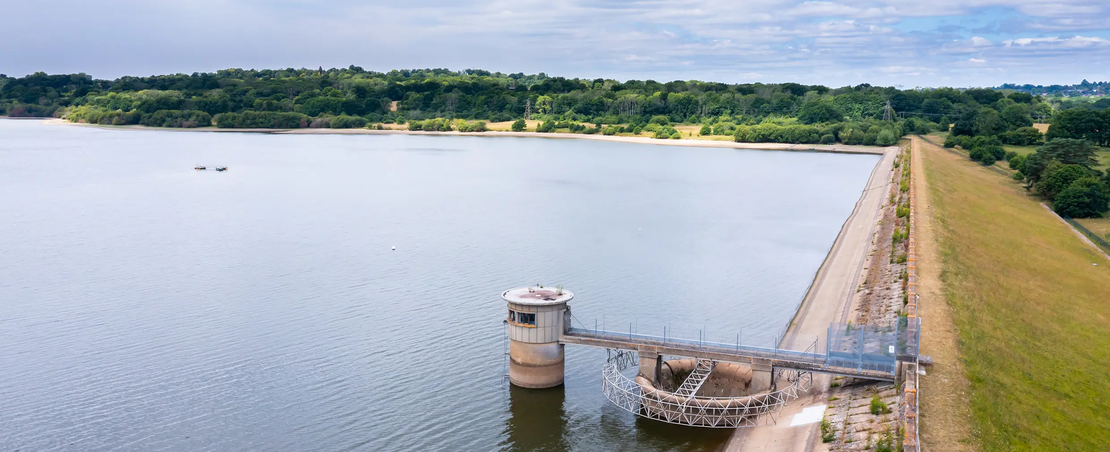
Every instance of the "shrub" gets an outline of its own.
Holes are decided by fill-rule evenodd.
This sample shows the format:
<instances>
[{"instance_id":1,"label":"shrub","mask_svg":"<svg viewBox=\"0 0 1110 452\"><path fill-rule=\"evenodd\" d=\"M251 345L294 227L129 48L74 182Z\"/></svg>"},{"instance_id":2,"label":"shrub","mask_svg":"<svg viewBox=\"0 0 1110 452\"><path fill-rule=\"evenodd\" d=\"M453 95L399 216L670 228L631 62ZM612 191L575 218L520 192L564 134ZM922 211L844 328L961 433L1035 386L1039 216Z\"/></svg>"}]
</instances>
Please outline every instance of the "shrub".
<instances>
[{"instance_id":1,"label":"shrub","mask_svg":"<svg viewBox=\"0 0 1110 452\"><path fill-rule=\"evenodd\" d=\"M704 136L712 135L713 134L712 126L711 128L708 124L702 126L699 132L699 135Z\"/></svg>"},{"instance_id":2,"label":"shrub","mask_svg":"<svg viewBox=\"0 0 1110 452\"><path fill-rule=\"evenodd\" d=\"M653 124L664 125L669 125L670 121L669 117L665 115L656 115L651 117L649 123Z\"/></svg>"},{"instance_id":3,"label":"shrub","mask_svg":"<svg viewBox=\"0 0 1110 452\"><path fill-rule=\"evenodd\" d=\"M159 110L152 113L146 114L141 114L141 118L138 123L145 126L156 127L189 128L198 127L206 127L212 125L212 119L211 115L202 111L188 110ZM112 124L119 125L128 123L124 115L118 115L111 118Z\"/></svg>"},{"instance_id":4,"label":"shrub","mask_svg":"<svg viewBox=\"0 0 1110 452\"><path fill-rule=\"evenodd\" d=\"M465 121L461 121L455 126L459 132L484 132L489 130L485 122L483 121L479 121L472 123Z\"/></svg>"},{"instance_id":5,"label":"shrub","mask_svg":"<svg viewBox=\"0 0 1110 452\"><path fill-rule=\"evenodd\" d=\"M676 132L672 134L669 138L675 140L681 139L681 133L676 131Z\"/></svg>"},{"instance_id":6,"label":"shrub","mask_svg":"<svg viewBox=\"0 0 1110 452\"><path fill-rule=\"evenodd\" d=\"M601 132L604 135L614 135L620 132L621 128L622 127L610 125L604 127Z\"/></svg>"},{"instance_id":7,"label":"shrub","mask_svg":"<svg viewBox=\"0 0 1110 452\"><path fill-rule=\"evenodd\" d=\"M554 123L550 121L545 121L540 123L535 132L542 133L548 133L553 132L556 128Z\"/></svg>"},{"instance_id":8,"label":"shrub","mask_svg":"<svg viewBox=\"0 0 1110 452\"><path fill-rule=\"evenodd\" d=\"M881 146L889 146L895 144L897 141L898 137L895 136L893 131L889 129L885 129L878 133L876 139L875 144Z\"/></svg>"},{"instance_id":9,"label":"shrub","mask_svg":"<svg viewBox=\"0 0 1110 452\"><path fill-rule=\"evenodd\" d=\"M1040 131L1033 127L1023 127L1012 131L1006 132L1000 135L1000 138L1004 144L1012 145L1025 146L1031 145L1039 143L1043 140L1043 135Z\"/></svg>"},{"instance_id":10,"label":"shrub","mask_svg":"<svg viewBox=\"0 0 1110 452\"><path fill-rule=\"evenodd\" d=\"M826 134L821 136L819 143L828 145L829 144L834 144L836 140L835 141L835 136L831 134Z\"/></svg>"},{"instance_id":11,"label":"shrub","mask_svg":"<svg viewBox=\"0 0 1110 452\"><path fill-rule=\"evenodd\" d=\"M872 415L880 415L886 413L888 409L887 405L882 401L878 394L875 394L872 398L870 404L870 411Z\"/></svg>"},{"instance_id":12,"label":"shrub","mask_svg":"<svg viewBox=\"0 0 1110 452\"><path fill-rule=\"evenodd\" d=\"M894 452L895 445L896 442L894 436L890 431L887 431L879 440L875 445L875 452Z\"/></svg>"},{"instance_id":13,"label":"shrub","mask_svg":"<svg viewBox=\"0 0 1110 452\"><path fill-rule=\"evenodd\" d=\"M1037 192L1045 198L1051 200L1055 199L1056 195L1066 189L1074 182L1085 177L1091 176L1091 171L1080 165L1070 164L1062 164L1057 161L1052 161L1044 170L1039 181L1035 185Z\"/></svg>"},{"instance_id":14,"label":"shrub","mask_svg":"<svg viewBox=\"0 0 1110 452\"><path fill-rule=\"evenodd\" d=\"M991 136L980 136L969 139L965 139L964 147L970 146L969 157L973 160L977 161L985 165L991 165L1005 157L1005 150L1001 147L1001 142L997 137Z\"/></svg>"},{"instance_id":15,"label":"shrub","mask_svg":"<svg viewBox=\"0 0 1110 452\"><path fill-rule=\"evenodd\" d=\"M329 127L338 129L361 128L365 127L368 122L365 118L357 116L339 115L331 120Z\"/></svg>"},{"instance_id":16,"label":"shrub","mask_svg":"<svg viewBox=\"0 0 1110 452\"><path fill-rule=\"evenodd\" d=\"M719 122L713 126L711 135L722 135L724 136L731 135L735 132L736 124L729 122Z\"/></svg>"},{"instance_id":17,"label":"shrub","mask_svg":"<svg viewBox=\"0 0 1110 452\"><path fill-rule=\"evenodd\" d=\"M1053 208L1059 214L1075 218L1083 218L1100 216L1110 210L1110 191L1097 178L1087 176L1078 179L1057 194L1053 200Z\"/></svg>"},{"instance_id":18,"label":"shrub","mask_svg":"<svg viewBox=\"0 0 1110 452\"><path fill-rule=\"evenodd\" d=\"M1024 164L1027 157L1023 155L1016 155L1008 159L1008 164L1010 169L1015 170L1019 172L1023 172L1024 168Z\"/></svg>"},{"instance_id":19,"label":"shrub","mask_svg":"<svg viewBox=\"0 0 1110 452\"><path fill-rule=\"evenodd\" d=\"M511 130L515 132L520 132L526 129L526 121L523 119L519 119L514 121L511 126Z\"/></svg>"},{"instance_id":20,"label":"shrub","mask_svg":"<svg viewBox=\"0 0 1110 452\"><path fill-rule=\"evenodd\" d=\"M829 443L835 440L835 430L831 424L827 419L822 419L820 424L822 443Z\"/></svg>"},{"instance_id":21,"label":"shrub","mask_svg":"<svg viewBox=\"0 0 1110 452\"><path fill-rule=\"evenodd\" d=\"M674 135L678 133L673 127L669 126L664 126L660 127L657 127L653 135L653 138L658 139L672 139Z\"/></svg>"},{"instance_id":22,"label":"shrub","mask_svg":"<svg viewBox=\"0 0 1110 452\"><path fill-rule=\"evenodd\" d=\"M310 118L304 114L293 112L276 112L266 111L262 112L252 111L245 111L241 113L222 113L215 117L217 127L222 128L304 128L308 126Z\"/></svg>"}]
</instances>

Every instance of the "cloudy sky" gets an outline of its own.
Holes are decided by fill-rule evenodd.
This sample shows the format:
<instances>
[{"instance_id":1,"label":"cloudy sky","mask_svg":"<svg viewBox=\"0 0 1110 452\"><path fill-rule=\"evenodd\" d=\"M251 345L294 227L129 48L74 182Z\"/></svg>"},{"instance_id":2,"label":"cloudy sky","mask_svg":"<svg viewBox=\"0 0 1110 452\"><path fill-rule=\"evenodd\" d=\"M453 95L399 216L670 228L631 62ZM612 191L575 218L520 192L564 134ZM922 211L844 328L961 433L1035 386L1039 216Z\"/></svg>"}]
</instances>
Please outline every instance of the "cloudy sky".
<instances>
[{"instance_id":1,"label":"cloudy sky","mask_svg":"<svg viewBox=\"0 0 1110 452\"><path fill-rule=\"evenodd\" d=\"M666 1L568 0L490 0L477 3L463 0L396 0L385 2L282 0L246 0L140 1L119 0L111 2L65 1L4 3L4 32L0 42L0 72L17 77L32 72L85 72L100 78L214 70L223 68L344 67L353 64L372 70L433 67L535 73L573 77L631 79L692 79L728 82L797 82L837 86L862 83L903 86L993 86L1003 83L1064 84L1107 79L1110 56L1110 0L847 0L825 1L767 0L670 0Z\"/></svg>"}]
</instances>

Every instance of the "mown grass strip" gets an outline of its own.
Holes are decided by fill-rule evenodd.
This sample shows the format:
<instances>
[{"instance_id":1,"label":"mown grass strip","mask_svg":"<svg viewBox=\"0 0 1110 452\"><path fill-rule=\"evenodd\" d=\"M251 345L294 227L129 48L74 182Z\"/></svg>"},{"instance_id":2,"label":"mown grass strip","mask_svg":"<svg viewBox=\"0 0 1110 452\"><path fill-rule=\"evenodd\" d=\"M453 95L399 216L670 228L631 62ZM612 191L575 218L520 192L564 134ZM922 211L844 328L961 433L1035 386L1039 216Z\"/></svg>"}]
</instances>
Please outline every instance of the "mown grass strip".
<instances>
[{"instance_id":1,"label":"mown grass strip","mask_svg":"<svg viewBox=\"0 0 1110 452\"><path fill-rule=\"evenodd\" d=\"M940 148L925 143L923 156L932 199L936 209L945 297L950 304L959 335L960 352L971 386L970 403L975 434L984 450L1103 450L1110 441L1110 264L1011 180Z\"/></svg>"}]
</instances>

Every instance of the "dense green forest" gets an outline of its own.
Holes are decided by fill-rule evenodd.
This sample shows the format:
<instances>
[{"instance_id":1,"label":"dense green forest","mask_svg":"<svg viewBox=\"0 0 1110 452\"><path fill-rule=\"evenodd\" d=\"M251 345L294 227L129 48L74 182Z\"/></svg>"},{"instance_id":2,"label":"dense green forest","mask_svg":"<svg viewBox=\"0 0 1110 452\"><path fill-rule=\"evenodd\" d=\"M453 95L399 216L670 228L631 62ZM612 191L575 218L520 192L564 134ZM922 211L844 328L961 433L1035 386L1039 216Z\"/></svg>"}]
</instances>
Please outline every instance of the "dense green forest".
<instances>
[{"instance_id":1,"label":"dense green forest","mask_svg":"<svg viewBox=\"0 0 1110 452\"><path fill-rule=\"evenodd\" d=\"M792 83L770 84L730 84L694 81L657 82L650 80L569 79L538 74L507 74L478 70L454 71L444 69L396 70L384 74L353 66L343 69L223 70L216 72L98 80L84 74L49 75L42 72L19 78L0 76L0 114L16 117L61 117L78 122L114 125L134 124L163 127L284 128L319 127L374 127L378 124L406 124L412 130L485 130L484 121L511 121L525 118L543 121L534 131L649 135L658 138L682 138L675 125L700 125L701 135L717 135L747 142L829 143L889 145L905 134L945 130L954 122L954 135L994 136L1004 143L1032 144L1043 138L1031 128L1034 118L1045 121L1069 107L1105 116L1093 102L1063 107L1027 93L1015 91L946 88L902 90L865 84L838 88Z\"/></svg>"},{"instance_id":2,"label":"dense green forest","mask_svg":"<svg viewBox=\"0 0 1110 452\"><path fill-rule=\"evenodd\" d=\"M487 122L513 121L512 130L527 130L526 118L541 121L530 131L645 136L663 139L691 138L694 132L679 132L679 125L694 126L700 136L754 142L890 145L906 134L950 131L945 146L965 148L972 159L988 165L1005 158L1033 188L1071 216L1093 216L1105 213L1110 190L1110 176L1095 168L1097 146L1110 146L1110 102L1049 98L1031 94L1027 86L1006 85L1006 89L900 89L863 84L838 88L792 83L770 84L730 84L695 81L591 80L471 70L422 69L374 72L353 66L343 69L223 70L216 72L98 80L84 74L49 75L41 72L15 79L0 74L0 115L15 117L58 117L83 123L167 127L272 128L381 128L383 124L404 125L408 130L483 132ZM1030 156L1007 155L1002 145L1042 146ZM1052 122L1045 135L1033 126L1035 120ZM1085 83L1082 87L1101 90L1105 84Z\"/></svg>"}]
</instances>

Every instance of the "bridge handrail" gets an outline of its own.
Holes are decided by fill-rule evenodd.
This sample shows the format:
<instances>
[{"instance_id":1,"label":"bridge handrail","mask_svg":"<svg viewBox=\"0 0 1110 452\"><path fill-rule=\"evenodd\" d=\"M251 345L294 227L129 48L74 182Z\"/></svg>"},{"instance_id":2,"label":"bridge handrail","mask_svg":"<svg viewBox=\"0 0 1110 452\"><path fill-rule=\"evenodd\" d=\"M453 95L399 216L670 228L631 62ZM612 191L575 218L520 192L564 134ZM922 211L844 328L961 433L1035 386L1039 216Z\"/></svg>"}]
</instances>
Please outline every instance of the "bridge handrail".
<instances>
[{"instance_id":1,"label":"bridge handrail","mask_svg":"<svg viewBox=\"0 0 1110 452\"><path fill-rule=\"evenodd\" d=\"M587 339L603 340L628 344L632 346L657 346L692 352L715 353L720 355L750 358L768 359L787 367L797 366L805 369L871 378L880 377L886 378L894 375L897 361L895 356L851 353L826 353L806 352L745 345L698 341L633 333L606 331L577 328L569 328L564 332L564 336Z\"/></svg>"},{"instance_id":2,"label":"bridge handrail","mask_svg":"<svg viewBox=\"0 0 1110 452\"><path fill-rule=\"evenodd\" d=\"M742 351L746 355L771 358L793 358L797 361L818 364L824 362L826 355L821 353L755 346L691 340L635 333L629 333L579 328L568 328L565 334L574 337L591 338L618 341L654 346L672 346L681 345L687 347L674 347L678 348L688 348L694 350L716 352L735 355Z\"/></svg>"}]
</instances>

